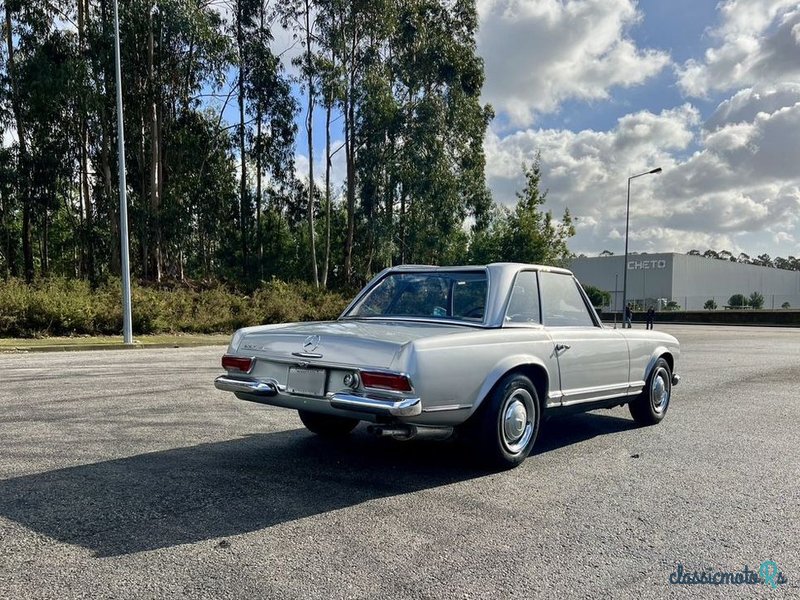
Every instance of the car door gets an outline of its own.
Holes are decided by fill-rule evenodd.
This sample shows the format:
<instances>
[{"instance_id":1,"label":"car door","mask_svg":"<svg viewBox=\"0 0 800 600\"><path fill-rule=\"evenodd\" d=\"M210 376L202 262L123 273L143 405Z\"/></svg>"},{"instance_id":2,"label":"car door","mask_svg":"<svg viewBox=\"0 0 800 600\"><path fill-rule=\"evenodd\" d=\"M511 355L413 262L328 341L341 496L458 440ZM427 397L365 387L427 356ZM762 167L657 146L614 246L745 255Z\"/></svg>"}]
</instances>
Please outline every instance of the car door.
<instances>
[{"instance_id":1,"label":"car door","mask_svg":"<svg viewBox=\"0 0 800 600\"><path fill-rule=\"evenodd\" d=\"M541 271L539 275L542 321L552 340L560 374L561 390L561 404L566 405L605 399L625 395L628 389L630 368L628 346L623 336L615 330L602 327L574 277L564 273Z\"/></svg>"}]
</instances>

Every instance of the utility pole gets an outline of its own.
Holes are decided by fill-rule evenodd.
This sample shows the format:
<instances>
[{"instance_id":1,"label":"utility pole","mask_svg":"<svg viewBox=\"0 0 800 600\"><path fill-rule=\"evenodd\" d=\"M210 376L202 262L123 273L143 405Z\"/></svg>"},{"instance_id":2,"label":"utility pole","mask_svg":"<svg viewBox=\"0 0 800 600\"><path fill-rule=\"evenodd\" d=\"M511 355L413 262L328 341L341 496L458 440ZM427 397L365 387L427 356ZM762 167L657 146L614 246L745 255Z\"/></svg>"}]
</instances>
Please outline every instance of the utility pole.
<instances>
[{"instance_id":1,"label":"utility pole","mask_svg":"<svg viewBox=\"0 0 800 600\"><path fill-rule=\"evenodd\" d=\"M124 125L123 118L119 23L118 8L118 0L114 0L115 55L116 87L118 138L119 190L120 212L120 227L121 265L123 301L123 342L127 345L133 345L130 271L129 256L129 244L126 187L124 137Z\"/></svg>"}]
</instances>

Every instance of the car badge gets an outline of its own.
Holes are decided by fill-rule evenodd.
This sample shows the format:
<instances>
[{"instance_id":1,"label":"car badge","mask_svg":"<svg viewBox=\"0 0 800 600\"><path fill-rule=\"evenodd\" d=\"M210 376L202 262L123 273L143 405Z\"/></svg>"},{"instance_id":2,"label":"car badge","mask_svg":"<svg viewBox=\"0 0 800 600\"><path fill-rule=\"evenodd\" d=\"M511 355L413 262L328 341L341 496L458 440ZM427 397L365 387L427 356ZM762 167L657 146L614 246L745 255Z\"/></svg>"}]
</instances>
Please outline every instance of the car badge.
<instances>
[{"instance_id":1,"label":"car badge","mask_svg":"<svg viewBox=\"0 0 800 600\"><path fill-rule=\"evenodd\" d=\"M308 353L312 353L317 349L320 344L321 339L319 335L309 335L305 340L303 344L303 348L304 352Z\"/></svg>"}]
</instances>

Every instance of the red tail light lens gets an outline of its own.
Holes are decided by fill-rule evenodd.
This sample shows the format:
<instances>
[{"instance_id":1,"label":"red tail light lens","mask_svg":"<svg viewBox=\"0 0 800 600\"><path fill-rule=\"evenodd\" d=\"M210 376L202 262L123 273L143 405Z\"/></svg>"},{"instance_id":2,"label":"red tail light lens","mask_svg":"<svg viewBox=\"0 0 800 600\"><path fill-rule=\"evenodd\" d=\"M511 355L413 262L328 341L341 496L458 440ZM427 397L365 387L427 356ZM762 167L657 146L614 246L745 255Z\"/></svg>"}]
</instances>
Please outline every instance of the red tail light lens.
<instances>
[{"instance_id":1,"label":"red tail light lens","mask_svg":"<svg viewBox=\"0 0 800 600\"><path fill-rule=\"evenodd\" d=\"M246 373L250 371L253 365L254 359L229 355L224 355L222 358L222 367L227 370L237 370Z\"/></svg>"},{"instance_id":2,"label":"red tail light lens","mask_svg":"<svg viewBox=\"0 0 800 600\"><path fill-rule=\"evenodd\" d=\"M364 387L403 392L408 392L412 390L410 382L406 376L402 375L374 372L361 372L361 380Z\"/></svg>"}]
</instances>

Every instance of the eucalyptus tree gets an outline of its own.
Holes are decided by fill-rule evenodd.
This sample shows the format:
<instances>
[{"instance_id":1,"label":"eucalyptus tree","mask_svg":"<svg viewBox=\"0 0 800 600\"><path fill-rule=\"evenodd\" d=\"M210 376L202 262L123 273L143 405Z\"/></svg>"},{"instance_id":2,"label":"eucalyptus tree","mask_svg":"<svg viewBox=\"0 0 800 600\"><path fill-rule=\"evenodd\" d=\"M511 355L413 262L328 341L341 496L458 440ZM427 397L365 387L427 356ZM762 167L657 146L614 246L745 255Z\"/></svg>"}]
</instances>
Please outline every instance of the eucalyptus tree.
<instances>
[{"instance_id":1,"label":"eucalyptus tree","mask_svg":"<svg viewBox=\"0 0 800 600\"><path fill-rule=\"evenodd\" d=\"M531 165L523 165L525 184L522 190L517 193L517 204L508 216L508 224L502 244L502 260L532 263L555 264L571 256L567 244L568 239L574 235L575 231L570 212L566 208L560 222L554 223L552 212L543 210L548 191L540 191L541 173L540 157L538 153Z\"/></svg>"}]
</instances>

